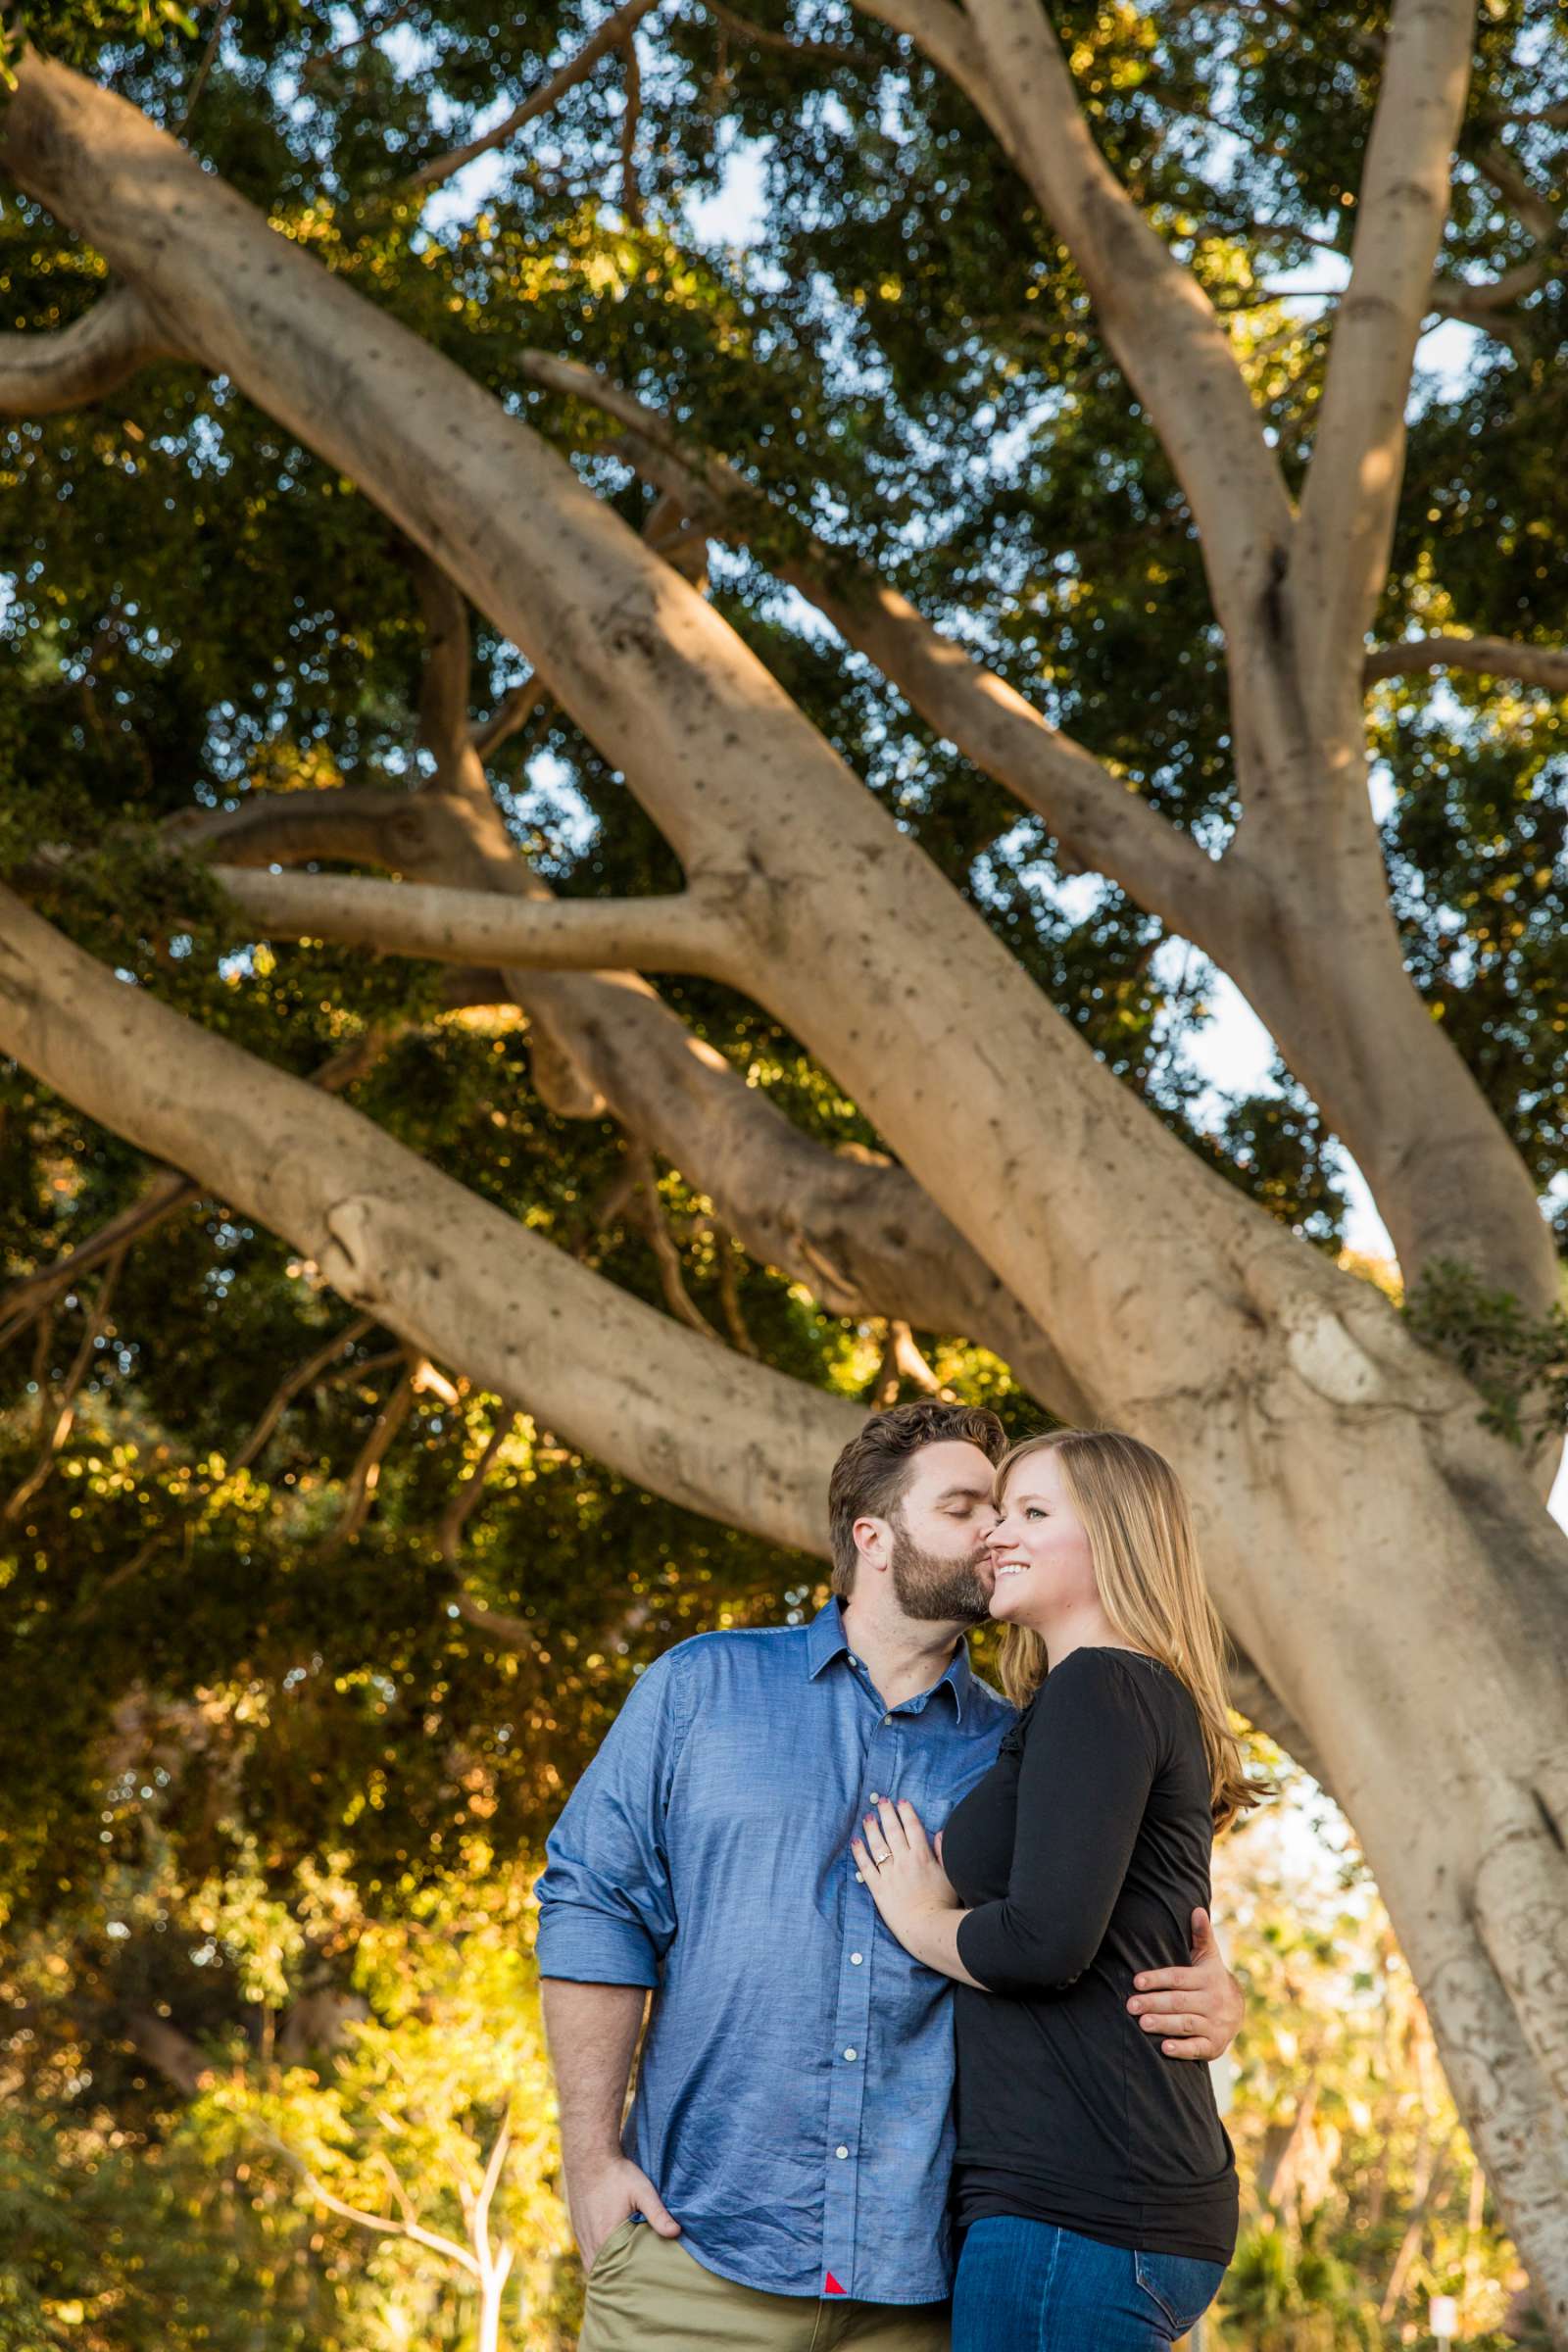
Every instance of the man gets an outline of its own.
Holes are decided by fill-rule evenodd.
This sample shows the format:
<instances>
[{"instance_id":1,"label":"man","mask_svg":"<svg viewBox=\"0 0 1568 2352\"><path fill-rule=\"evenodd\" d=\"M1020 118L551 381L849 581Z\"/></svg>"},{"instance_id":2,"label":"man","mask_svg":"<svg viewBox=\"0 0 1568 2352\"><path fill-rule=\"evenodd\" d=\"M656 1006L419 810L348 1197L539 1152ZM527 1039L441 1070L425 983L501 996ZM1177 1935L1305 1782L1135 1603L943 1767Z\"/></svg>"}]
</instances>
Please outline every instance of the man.
<instances>
[{"instance_id":1,"label":"man","mask_svg":"<svg viewBox=\"0 0 1568 2352\"><path fill-rule=\"evenodd\" d=\"M834 1595L810 1626L708 1635L680 1643L645 1671L549 1839L538 1943L571 2217L590 2283L580 2352L822 2352L851 2342L866 2352L941 2352L948 2339L952 2044L947 1982L911 1960L881 1927L849 1843L879 1795L909 1799L933 1832L990 1766L1012 1710L971 1673L964 1635L988 1613L992 1467L1005 1441L993 1413L924 1401L873 1415L840 1457L829 1485ZM1241 1998L1199 1913L1194 1967L1143 1978L1133 2007L1174 2059L1216 2057L1240 2025ZM648 1991L654 1998L625 2152L620 2125Z\"/></svg>"}]
</instances>

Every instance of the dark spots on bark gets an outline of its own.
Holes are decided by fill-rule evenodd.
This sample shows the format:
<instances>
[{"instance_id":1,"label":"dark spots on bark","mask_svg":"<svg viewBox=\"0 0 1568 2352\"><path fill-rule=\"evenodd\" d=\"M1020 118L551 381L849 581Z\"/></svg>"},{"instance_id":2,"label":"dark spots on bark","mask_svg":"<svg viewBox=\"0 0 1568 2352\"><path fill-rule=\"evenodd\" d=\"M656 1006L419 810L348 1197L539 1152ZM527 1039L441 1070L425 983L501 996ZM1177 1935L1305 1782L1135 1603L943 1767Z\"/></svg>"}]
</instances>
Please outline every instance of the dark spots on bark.
<instances>
[{"instance_id":1,"label":"dark spots on bark","mask_svg":"<svg viewBox=\"0 0 1568 2352\"><path fill-rule=\"evenodd\" d=\"M1262 608L1265 628L1272 644L1284 648L1288 637L1288 619L1284 599L1284 585L1289 569L1289 552L1284 546L1276 545L1270 552L1267 583L1263 591Z\"/></svg>"},{"instance_id":2,"label":"dark spots on bark","mask_svg":"<svg viewBox=\"0 0 1568 2352\"><path fill-rule=\"evenodd\" d=\"M1568 1843L1561 1825L1553 1814L1540 1788L1531 1788L1531 1795L1542 1824L1559 1853L1568 1855Z\"/></svg>"}]
</instances>

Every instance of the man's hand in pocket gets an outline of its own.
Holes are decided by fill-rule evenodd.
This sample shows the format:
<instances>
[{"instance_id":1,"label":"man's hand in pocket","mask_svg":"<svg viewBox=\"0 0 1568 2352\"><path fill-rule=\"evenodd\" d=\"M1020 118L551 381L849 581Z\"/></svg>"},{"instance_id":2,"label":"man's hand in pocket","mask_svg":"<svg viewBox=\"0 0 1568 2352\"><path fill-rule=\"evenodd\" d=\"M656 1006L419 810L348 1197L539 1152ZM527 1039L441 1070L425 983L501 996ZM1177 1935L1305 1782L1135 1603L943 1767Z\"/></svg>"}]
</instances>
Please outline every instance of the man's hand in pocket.
<instances>
[{"instance_id":1,"label":"man's hand in pocket","mask_svg":"<svg viewBox=\"0 0 1568 2352\"><path fill-rule=\"evenodd\" d=\"M606 2240L633 2213L641 2214L661 2237L675 2238L681 2231L643 2171L619 2154L590 2174L581 2174L568 2183L568 2208L584 2270L589 2272Z\"/></svg>"}]
</instances>

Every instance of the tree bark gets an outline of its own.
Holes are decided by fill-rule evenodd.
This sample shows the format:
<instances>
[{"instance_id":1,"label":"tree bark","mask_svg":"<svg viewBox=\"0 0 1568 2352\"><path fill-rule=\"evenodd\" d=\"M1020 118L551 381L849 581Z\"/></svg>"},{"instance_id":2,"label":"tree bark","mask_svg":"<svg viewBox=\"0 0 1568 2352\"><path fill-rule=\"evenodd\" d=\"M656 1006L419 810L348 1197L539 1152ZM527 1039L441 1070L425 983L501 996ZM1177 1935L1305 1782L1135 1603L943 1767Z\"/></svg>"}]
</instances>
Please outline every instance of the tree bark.
<instances>
[{"instance_id":1,"label":"tree bark","mask_svg":"<svg viewBox=\"0 0 1568 2352\"><path fill-rule=\"evenodd\" d=\"M725 924L721 907L689 894L637 901L512 899L469 890L380 882L355 876L276 875L216 864L212 870L235 907L269 936L329 940L405 956L452 962L586 971L631 963L655 970L733 977L740 945Z\"/></svg>"},{"instance_id":2,"label":"tree bark","mask_svg":"<svg viewBox=\"0 0 1568 2352\"><path fill-rule=\"evenodd\" d=\"M672 1325L435 1170L359 1114L159 1005L143 989L121 982L0 889L0 1037L6 1049L102 1123L193 1176L311 1256L336 1291L423 1352L462 1366L501 1396L515 1396L566 1441L590 1446L612 1426L627 1475L671 1500L806 1550L820 1549L826 1509L822 1465L857 1427L855 1410ZM690 1405L680 1425L671 1423L667 1399L678 1393Z\"/></svg>"},{"instance_id":3,"label":"tree bark","mask_svg":"<svg viewBox=\"0 0 1568 2352\"><path fill-rule=\"evenodd\" d=\"M1250 647L1235 697L1246 812L1238 836L1213 859L1040 715L1022 697L864 567L808 538L797 552L773 558L774 567L901 691L929 725L1049 823L1060 844L1210 956L1234 980L1369 1180L1412 1291L1432 1262L1457 1258L1534 1314L1548 1312L1558 1291L1555 1252L1526 1169L1468 1068L1415 992L1388 906L1386 873L1363 784L1358 804L1336 809L1333 779L1345 757L1314 723L1296 685L1291 617L1299 599L1281 595L1278 638ZM682 448L662 417L580 363L529 352L522 364L531 380L601 408L632 428L639 466L722 535L742 540L765 502L724 460ZM1555 655L1509 648L1514 672L1547 684ZM1550 1485L1552 1462L1542 1459L1543 1492Z\"/></svg>"},{"instance_id":4,"label":"tree bark","mask_svg":"<svg viewBox=\"0 0 1568 2352\"><path fill-rule=\"evenodd\" d=\"M678 1017L634 971L566 975L511 970L497 980L543 1036L550 1059L543 1086L565 1116L609 1112L710 1198L750 1255L807 1286L831 1314L897 1316L916 1327L970 1338L1002 1356L1035 1398L1063 1420L1092 1418L1093 1406L1055 1348L906 1171L872 1152L832 1152L801 1132ZM430 880L539 899L547 889L514 853L488 797L355 788L252 796L233 812L200 812L171 828L171 839L196 850L215 846L225 859L263 862L348 858Z\"/></svg>"},{"instance_id":5,"label":"tree bark","mask_svg":"<svg viewBox=\"0 0 1568 2352\"><path fill-rule=\"evenodd\" d=\"M155 360L187 357L172 338L158 329L133 291L123 286L102 297L95 308L69 326L58 330L0 334L0 414L42 416L92 404L118 389Z\"/></svg>"}]
</instances>

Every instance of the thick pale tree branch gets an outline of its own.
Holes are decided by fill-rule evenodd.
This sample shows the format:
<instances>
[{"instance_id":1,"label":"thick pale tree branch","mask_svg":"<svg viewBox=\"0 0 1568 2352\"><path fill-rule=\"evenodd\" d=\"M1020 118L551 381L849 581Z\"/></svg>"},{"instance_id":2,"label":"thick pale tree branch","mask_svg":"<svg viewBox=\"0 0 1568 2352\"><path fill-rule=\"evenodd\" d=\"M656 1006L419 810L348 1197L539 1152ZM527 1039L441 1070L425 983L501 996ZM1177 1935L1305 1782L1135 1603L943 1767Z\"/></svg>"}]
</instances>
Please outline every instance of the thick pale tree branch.
<instances>
[{"instance_id":1,"label":"thick pale tree branch","mask_svg":"<svg viewBox=\"0 0 1568 2352\"><path fill-rule=\"evenodd\" d=\"M750 1255L805 1285L830 1314L901 1316L919 1329L963 1335L995 1350L1041 1402L1065 1419L1091 1418L1095 1408L1046 1335L905 1169L865 1151L833 1152L805 1134L679 1018L636 973L582 975L515 971L496 981L528 1015L586 1090L576 1115L609 1112L712 1200ZM543 885L505 848L498 819L479 838L456 820L440 795L357 788L351 815L341 787L250 796L237 811L199 811L179 823L177 838L198 853L207 843L259 863L340 855L499 891L543 892Z\"/></svg>"},{"instance_id":2,"label":"thick pale tree branch","mask_svg":"<svg viewBox=\"0 0 1568 2352\"><path fill-rule=\"evenodd\" d=\"M474 160L508 143L521 127L552 110L575 86L586 78L603 57L623 45L657 0L623 0L623 5L608 19L573 57L492 129L419 168L406 183L411 190L421 193L446 181Z\"/></svg>"},{"instance_id":3,"label":"thick pale tree branch","mask_svg":"<svg viewBox=\"0 0 1568 2352\"><path fill-rule=\"evenodd\" d=\"M1488 636L1467 637L1434 635L1373 649L1365 657L1362 675L1367 686L1394 677L1433 671L1442 668L1457 668L1499 679L1510 679L1556 694L1568 694L1568 652Z\"/></svg>"},{"instance_id":4,"label":"thick pale tree branch","mask_svg":"<svg viewBox=\"0 0 1568 2352\"><path fill-rule=\"evenodd\" d=\"M964 12L947 0L858 0L863 12L908 39L968 97L979 113L990 122L997 101L983 49ZM1010 144L1007 152L1017 161Z\"/></svg>"},{"instance_id":5,"label":"thick pale tree branch","mask_svg":"<svg viewBox=\"0 0 1568 2352\"><path fill-rule=\"evenodd\" d=\"M233 809L192 808L166 821L161 834L171 848L205 857L217 852L226 867L261 866L300 859L374 860L400 871L399 820L416 841L420 820L416 795L384 785L324 786L299 792L248 792Z\"/></svg>"},{"instance_id":6,"label":"thick pale tree branch","mask_svg":"<svg viewBox=\"0 0 1568 2352\"><path fill-rule=\"evenodd\" d=\"M823 1545L826 1465L859 1423L856 1410L695 1336L622 1293L423 1161L356 1112L159 1004L144 988L121 981L0 888L0 1046L100 1123L187 1172L309 1254L338 1293L423 1353L461 1365L495 1394L517 1396L568 1442L594 1448L612 1428L622 1472L665 1498L806 1550ZM672 1393L684 1400L678 1425L667 1411Z\"/></svg>"},{"instance_id":7,"label":"thick pale tree branch","mask_svg":"<svg viewBox=\"0 0 1568 2352\"><path fill-rule=\"evenodd\" d=\"M154 1171L140 1198L56 1262L21 1279L0 1294L0 1348L11 1345L29 1324L77 1282L82 1274L159 1227L182 1207L200 1198L201 1188L176 1170L165 1168ZM368 1030L363 1037L334 1055L314 1074L310 1082L328 1093L344 1093L375 1062L397 1032L389 1026Z\"/></svg>"},{"instance_id":8,"label":"thick pale tree branch","mask_svg":"<svg viewBox=\"0 0 1568 2352\"><path fill-rule=\"evenodd\" d=\"M1137 902L1223 961L1244 912L1245 888L1071 738L1054 726L1005 681L926 619L910 602L853 555L830 548L808 533L795 533L793 545L763 558L775 574L813 604L851 646L867 658L932 727L1049 824L1057 841L1080 862L1116 880ZM593 407L631 430L637 466L717 536L744 544L763 525L772 539L782 518L763 493L724 458L686 445L664 416L607 376L580 363L529 349L518 363L528 380Z\"/></svg>"},{"instance_id":9,"label":"thick pale tree branch","mask_svg":"<svg viewBox=\"0 0 1568 2352\"><path fill-rule=\"evenodd\" d=\"M115 392L154 361L185 357L156 324L139 297L129 287L121 287L103 296L92 310L64 329L0 334L0 415L41 416L87 406Z\"/></svg>"},{"instance_id":10,"label":"thick pale tree branch","mask_svg":"<svg viewBox=\"0 0 1568 2352\"><path fill-rule=\"evenodd\" d=\"M1301 577L1295 604L1309 697L1329 691L1336 704L1356 687L1364 640L1385 579L1403 469L1405 418L1416 343L1431 306L1432 278L1448 210L1451 164L1468 86L1476 14L1474 0L1396 0L1386 43L1382 78L1358 199L1350 280L1338 308L1313 454L1300 503Z\"/></svg>"},{"instance_id":11,"label":"thick pale tree branch","mask_svg":"<svg viewBox=\"0 0 1568 2352\"><path fill-rule=\"evenodd\" d=\"M386 882L359 876L279 874L216 863L211 869L240 912L270 934L314 938L448 962L584 971L632 965L662 972L698 973L736 979L742 950L718 904L697 892L639 901L521 899L478 891Z\"/></svg>"},{"instance_id":12,"label":"thick pale tree branch","mask_svg":"<svg viewBox=\"0 0 1568 2352\"><path fill-rule=\"evenodd\" d=\"M1191 271L1180 265L1110 171L1096 144L1043 0L973 0L968 15L984 65L980 83L965 85L1081 271L1112 353L1152 421L1194 513L1217 614L1236 645L1254 629L1279 552L1288 545L1293 517L1285 485L1221 320ZM947 61L923 30L933 16L939 40L953 12L935 0L861 0L871 13L910 33L941 66Z\"/></svg>"}]
</instances>

